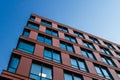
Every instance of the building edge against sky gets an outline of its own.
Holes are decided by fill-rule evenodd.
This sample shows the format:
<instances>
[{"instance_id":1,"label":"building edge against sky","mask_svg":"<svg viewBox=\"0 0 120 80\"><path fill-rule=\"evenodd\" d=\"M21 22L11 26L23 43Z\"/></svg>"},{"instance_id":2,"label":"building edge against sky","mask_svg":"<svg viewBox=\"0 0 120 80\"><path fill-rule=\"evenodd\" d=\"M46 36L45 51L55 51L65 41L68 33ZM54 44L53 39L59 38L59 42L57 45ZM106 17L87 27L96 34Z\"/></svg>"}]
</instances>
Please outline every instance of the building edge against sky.
<instances>
[{"instance_id":1,"label":"building edge against sky","mask_svg":"<svg viewBox=\"0 0 120 80\"><path fill-rule=\"evenodd\" d=\"M2 74L1 75L1 79L7 78L8 80L34 80L32 79L41 80L119 80L120 78L120 69L119 71L120 65L120 45L98 37L93 35L73 28L63 24L54 21L37 15L36 14L32 14L25 27L23 32L18 41L18 43L16 47L12 52L10 60L8 66L7 70L3 70Z\"/></svg>"}]
</instances>

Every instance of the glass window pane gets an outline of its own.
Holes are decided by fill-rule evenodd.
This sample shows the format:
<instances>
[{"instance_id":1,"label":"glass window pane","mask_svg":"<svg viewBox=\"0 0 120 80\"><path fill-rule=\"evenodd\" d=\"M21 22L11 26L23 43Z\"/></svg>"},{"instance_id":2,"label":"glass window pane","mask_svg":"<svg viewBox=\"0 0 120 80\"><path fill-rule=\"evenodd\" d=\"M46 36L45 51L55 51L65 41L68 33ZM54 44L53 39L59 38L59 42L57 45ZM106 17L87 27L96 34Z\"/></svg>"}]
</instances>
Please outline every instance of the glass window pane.
<instances>
[{"instance_id":1,"label":"glass window pane","mask_svg":"<svg viewBox=\"0 0 120 80\"><path fill-rule=\"evenodd\" d=\"M103 75L99 67L95 66L95 68L97 72L98 75L103 77Z\"/></svg>"},{"instance_id":2,"label":"glass window pane","mask_svg":"<svg viewBox=\"0 0 120 80\"><path fill-rule=\"evenodd\" d=\"M80 77L74 76L74 80L82 80Z\"/></svg>"},{"instance_id":3,"label":"glass window pane","mask_svg":"<svg viewBox=\"0 0 120 80\"><path fill-rule=\"evenodd\" d=\"M34 50L34 45L29 43L23 42L25 41L20 41L17 49L28 53L33 54Z\"/></svg>"},{"instance_id":4,"label":"glass window pane","mask_svg":"<svg viewBox=\"0 0 120 80\"><path fill-rule=\"evenodd\" d=\"M39 34L37 38L38 41L43 42L44 42L44 36Z\"/></svg>"},{"instance_id":5,"label":"glass window pane","mask_svg":"<svg viewBox=\"0 0 120 80\"><path fill-rule=\"evenodd\" d=\"M80 70L87 71L86 66L85 68L85 63L82 61L78 61L79 66Z\"/></svg>"},{"instance_id":6,"label":"glass window pane","mask_svg":"<svg viewBox=\"0 0 120 80\"><path fill-rule=\"evenodd\" d=\"M52 26L52 23L44 20L41 20L41 24L48 26Z\"/></svg>"},{"instance_id":7,"label":"glass window pane","mask_svg":"<svg viewBox=\"0 0 120 80\"><path fill-rule=\"evenodd\" d=\"M112 60L109 59L107 60L109 64L110 65L114 66L114 64Z\"/></svg>"},{"instance_id":8,"label":"glass window pane","mask_svg":"<svg viewBox=\"0 0 120 80\"><path fill-rule=\"evenodd\" d=\"M45 66L44 66L42 71L43 71L41 75L41 76L45 78L52 79L52 72L51 68L49 68Z\"/></svg>"},{"instance_id":9,"label":"glass window pane","mask_svg":"<svg viewBox=\"0 0 120 80\"><path fill-rule=\"evenodd\" d=\"M88 57L86 51L82 50L82 55L86 57Z\"/></svg>"},{"instance_id":10,"label":"glass window pane","mask_svg":"<svg viewBox=\"0 0 120 80\"><path fill-rule=\"evenodd\" d=\"M44 57L47 59L52 60L52 51L48 49L45 49L44 53Z\"/></svg>"},{"instance_id":11,"label":"glass window pane","mask_svg":"<svg viewBox=\"0 0 120 80\"><path fill-rule=\"evenodd\" d=\"M28 27L38 30L39 29L39 25L31 23L28 23Z\"/></svg>"},{"instance_id":12,"label":"glass window pane","mask_svg":"<svg viewBox=\"0 0 120 80\"><path fill-rule=\"evenodd\" d=\"M15 73L16 71L16 69L14 68L9 67L8 70L9 71Z\"/></svg>"},{"instance_id":13,"label":"glass window pane","mask_svg":"<svg viewBox=\"0 0 120 80\"><path fill-rule=\"evenodd\" d=\"M76 60L71 58L70 60L71 62L72 67L77 68L78 70L78 66Z\"/></svg>"},{"instance_id":14,"label":"glass window pane","mask_svg":"<svg viewBox=\"0 0 120 80\"><path fill-rule=\"evenodd\" d=\"M51 45L52 45L52 39L48 37L45 38L45 43Z\"/></svg>"},{"instance_id":15,"label":"glass window pane","mask_svg":"<svg viewBox=\"0 0 120 80\"><path fill-rule=\"evenodd\" d=\"M89 58L94 59L95 59L92 53L88 52L88 54Z\"/></svg>"},{"instance_id":16,"label":"glass window pane","mask_svg":"<svg viewBox=\"0 0 120 80\"><path fill-rule=\"evenodd\" d=\"M10 67L14 68L18 68L17 67L19 63L19 59L15 57L13 57L10 63Z\"/></svg>"},{"instance_id":17,"label":"glass window pane","mask_svg":"<svg viewBox=\"0 0 120 80\"><path fill-rule=\"evenodd\" d=\"M65 34L65 39L70 41L70 37L66 35Z\"/></svg>"},{"instance_id":18,"label":"glass window pane","mask_svg":"<svg viewBox=\"0 0 120 80\"><path fill-rule=\"evenodd\" d=\"M64 43L62 41L60 44L60 48L64 49L65 51L66 49L66 47Z\"/></svg>"},{"instance_id":19,"label":"glass window pane","mask_svg":"<svg viewBox=\"0 0 120 80\"><path fill-rule=\"evenodd\" d=\"M71 52L75 52L74 51L72 46L68 44L67 46L67 50Z\"/></svg>"},{"instance_id":20,"label":"glass window pane","mask_svg":"<svg viewBox=\"0 0 120 80\"><path fill-rule=\"evenodd\" d=\"M46 32L47 34L51 34L52 33L50 29L46 29Z\"/></svg>"},{"instance_id":21,"label":"glass window pane","mask_svg":"<svg viewBox=\"0 0 120 80\"><path fill-rule=\"evenodd\" d=\"M39 76L41 73L41 65L36 64L32 64L31 71L31 73Z\"/></svg>"},{"instance_id":22,"label":"glass window pane","mask_svg":"<svg viewBox=\"0 0 120 80\"><path fill-rule=\"evenodd\" d=\"M65 73L64 75L64 79L67 80L72 80L72 75L68 74Z\"/></svg>"},{"instance_id":23,"label":"glass window pane","mask_svg":"<svg viewBox=\"0 0 120 80\"><path fill-rule=\"evenodd\" d=\"M36 80L40 80L40 76L32 74L30 74L30 78L32 78Z\"/></svg>"},{"instance_id":24,"label":"glass window pane","mask_svg":"<svg viewBox=\"0 0 120 80\"><path fill-rule=\"evenodd\" d=\"M60 54L59 54L55 52L53 54L53 61L61 63L60 62Z\"/></svg>"},{"instance_id":25,"label":"glass window pane","mask_svg":"<svg viewBox=\"0 0 120 80\"><path fill-rule=\"evenodd\" d=\"M105 76L105 78L111 79L110 78L110 77L107 71L107 70L102 68L102 71Z\"/></svg>"},{"instance_id":26,"label":"glass window pane","mask_svg":"<svg viewBox=\"0 0 120 80\"><path fill-rule=\"evenodd\" d=\"M23 34L23 36L28 37L29 37L30 32L27 30L25 30Z\"/></svg>"},{"instance_id":27,"label":"glass window pane","mask_svg":"<svg viewBox=\"0 0 120 80\"><path fill-rule=\"evenodd\" d=\"M71 42L72 42L76 43L76 39L75 38L71 38Z\"/></svg>"},{"instance_id":28,"label":"glass window pane","mask_svg":"<svg viewBox=\"0 0 120 80\"><path fill-rule=\"evenodd\" d=\"M58 35L57 31L53 31L52 34L54 36L58 36Z\"/></svg>"}]
</instances>

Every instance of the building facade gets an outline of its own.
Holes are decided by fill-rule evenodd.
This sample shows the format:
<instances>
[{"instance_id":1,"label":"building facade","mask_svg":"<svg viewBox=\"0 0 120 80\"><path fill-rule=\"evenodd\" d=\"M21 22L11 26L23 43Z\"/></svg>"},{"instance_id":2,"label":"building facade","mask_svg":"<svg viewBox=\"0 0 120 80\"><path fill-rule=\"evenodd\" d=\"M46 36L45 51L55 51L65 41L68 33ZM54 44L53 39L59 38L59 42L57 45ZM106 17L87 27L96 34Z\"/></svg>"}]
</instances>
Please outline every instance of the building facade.
<instances>
[{"instance_id":1,"label":"building facade","mask_svg":"<svg viewBox=\"0 0 120 80\"><path fill-rule=\"evenodd\" d=\"M120 45L117 44L103 39L93 35L87 33L59 23L34 14L32 14L26 25L22 34L19 39L18 43L16 47L12 52L12 53L8 66L7 70L3 70L2 74L0 79L3 80L35 80L85 80L120 80Z\"/></svg>"}]
</instances>

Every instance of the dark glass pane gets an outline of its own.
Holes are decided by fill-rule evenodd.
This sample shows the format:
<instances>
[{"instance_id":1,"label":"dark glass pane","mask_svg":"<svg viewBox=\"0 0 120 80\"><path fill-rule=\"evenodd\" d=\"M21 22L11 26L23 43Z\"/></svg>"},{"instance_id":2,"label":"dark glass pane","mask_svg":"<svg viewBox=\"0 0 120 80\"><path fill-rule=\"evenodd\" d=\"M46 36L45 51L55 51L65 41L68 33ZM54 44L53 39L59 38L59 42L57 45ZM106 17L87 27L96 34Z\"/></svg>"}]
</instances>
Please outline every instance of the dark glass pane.
<instances>
[{"instance_id":1,"label":"dark glass pane","mask_svg":"<svg viewBox=\"0 0 120 80\"><path fill-rule=\"evenodd\" d=\"M52 24L53 23L43 20L41 20L41 24L48 26L50 26L51 28Z\"/></svg>"},{"instance_id":2,"label":"dark glass pane","mask_svg":"<svg viewBox=\"0 0 120 80\"><path fill-rule=\"evenodd\" d=\"M52 33L50 29L46 29L46 32L47 34L51 34Z\"/></svg>"},{"instance_id":3,"label":"dark glass pane","mask_svg":"<svg viewBox=\"0 0 120 80\"><path fill-rule=\"evenodd\" d=\"M60 54L59 54L55 52L53 54L53 61L60 63Z\"/></svg>"},{"instance_id":4,"label":"dark glass pane","mask_svg":"<svg viewBox=\"0 0 120 80\"><path fill-rule=\"evenodd\" d=\"M102 59L106 64L108 64L105 58L103 56Z\"/></svg>"},{"instance_id":5,"label":"dark glass pane","mask_svg":"<svg viewBox=\"0 0 120 80\"><path fill-rule=\"evenodd\" d=\"M22 51L25 52L32 54L33 54L34 50L34 45L23 41L20 41L18 45L17 49Z\"/></svg>"},{"instance_id":6,"label":"dark glass pane","mask_svg":"<svg viewBox=\"0 0 120 80\"><path fill-rule=\"evenodd\" d=\"M38 35L37 40L41 42L45 42L43 41L45 40L43 35Z\"/></svg>"},{"instance_id":7,"label":"dark glass pane","mask_svg":"<svg viewBox=\"0 0 120 80\"><path fill-rule=\"evenodd\" d=\"M31 23L28 23L28 27L38 30L39 29L39 25Z\"/></svg>"},{"instance_id":8,"label":"dark glass pane","mask_svg":"<svg viewBox=\"0 0 120 80\"><path fill-rule=\"evenodd\" d=\"M35 20L35 17L31 16L30 19L31 20Z\"/></svg>"},{"instance_id":9,"label":"dark glass pane","mask_svg":"<svg viewBox=\"0 0 120 80\"><path fill-rule=\"evenodd\" d=\"M30 32L27 30L25 30L23 34L23 36L28 37L29 37Z\"/></svg>"},{"instance_id":10,"label":"dark glass pane","mask_svg":"<svg viewBox=\"0 0 120 80\"><path fill-rule=\"evenodd\" d=\"M48 37L45 38L45 43L51 45L52 45L52 39Z\"/></svg>"},{"instance_id":11,"label":"dark glass pane","mask_svg":"<svg viewBox=\"0 0 120 80\"><path fill-rule=\"evenodd\" d=\"M44 53L44 57L47 59L52 60L52 51L48 49L45 49Z\"/></svg>"},{"instance_id":12,"label":"dark glass pane","mask_svg":"<svg viewBox=\"0 0 120 80\"><path fill-rule=\"evenodd\" d=\"M65 39L70 41L70 37L66 35L65 34Z\"/></svg>"},{"instance_id":13,"label":"dark glass pane","mask_svg":"<svg viewBox=\"0 0 120 80\"><path fill-rule=\"evenodd\" d=\"M58 35L57 31L53 31L52 34L54 36L58 36Z\"/></svg>"},{"instance_id":14,"label":"dark glass pane","mask_svg":"<svg viewBox=\"0 0 120 80\"><path fill-rule=\"evenodd\" d=\"M64 76L64 80L73 80L72 77L72 75L68 74L65 73Z\"/></svg>"},{"instance_id":15,"label":"dark glass pane","mask_svg":"<svg viewBox=\"0 0 120 80\"><path fill-rule=\"evenodd\" d=\"M74 32L75 37L76 36L78 36L80 35L76 32Z\"/></svg>"},{"instance_id":16,"label":"dark glass pane","mask_svg":"<svg viewBox=\"0 0 120 80\"><path fill-rule=\"evenodd\" d=\"M71 42L72 42L76 43L76 39L72 37L71 38Z\"/></svg>"},{"instance_id":17,"label":"dark glass pane","mask_svg":"<svg viewBox=\"0 0 120 80\"><path fill-rule=\"evenodd\" d=\"M62 41L60 44L60 48L64 49L65 51L66 49L66 47L64 43Z\"/></svg>"},{"instance_id":18,"label":"dark glass pane","mask_svg":"<svg viewBox=\"0 0 120 80\"><path fill-rule=\"evenodd\" d=\"M110 79L110 77L107 70L103 68L102 67L102 71L105 77L106 78Z\"/></svg>"},{"instance_id":19,"label":"dark glass pane","mask_svg":"<svg viewBox=\"0 0 120 80\"><path fill-rule=\"evenodd\" d=\"M41 76L45 78L52 79L52 72L51 68L45 66L41 69L43 69L42 72Z\"/></svg>"},{"instance_id":20,"label":"dark glass pane","mask_svg":"<svg viewBox=\"0 0 120 80\"><path fill-rule=\"evenodd\" d=\"M13 57L10 64L10 67L14 68L18 68L17 67L19 63L19 59L15 57Z\"/></svg>"}]
</instances>

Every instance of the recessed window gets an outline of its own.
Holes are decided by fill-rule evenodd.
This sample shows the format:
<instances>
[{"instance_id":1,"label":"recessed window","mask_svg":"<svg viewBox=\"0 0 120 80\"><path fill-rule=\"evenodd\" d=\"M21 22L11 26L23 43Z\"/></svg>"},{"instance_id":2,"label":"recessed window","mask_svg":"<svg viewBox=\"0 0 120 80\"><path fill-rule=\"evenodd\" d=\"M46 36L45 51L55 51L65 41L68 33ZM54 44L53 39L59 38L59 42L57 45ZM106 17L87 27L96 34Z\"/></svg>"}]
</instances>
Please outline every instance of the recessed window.
<instances>
[{"instance_id":1,"label":"recessed window","mask_svg":"<svg viewBox=\"0 0 120 80\"><path fill-rule=\"evenodd\" d=\"M99 44L101 43L95 38L91 37L89 37L91 41L96 43Z\"/></svg>"},{"instance_id":2,"label":"recessed window","mask_svg":"<svg viewBox=\"0 0 120 80\"><path fill-rule=\"evenodd\" d=\"M86 41L83 41L84 46L85 46L92 49L96 50L93 44Z\"/></svg>"},{"instance_id":3,"label":"recessed window","mask_svg":"<svg viewBox=\"0 0 120 80\"><path fill-rule=\"evenodd\" d=\"M28 23L27 26L30 28L37 30L39 30L39 25L37 24L32 23Z\"/></svg>"},{"instance_id":4,"label":"recessed window","mask_svg":"<svg viewBox=\"0 0 120 80\"><path fill-rule=\"evenodd\" d=\"M54 30L47 28L46 31L46 33L57 37L58 36L58 32Z\"/></svg>"},{"instance_id":5,"label":"recessed window","mask_svg":"<svg viewBox=\"0 0 120 80\"><path fill-rule=\"evenodd\" d=\"M51 37L40 34L39 34L37 38L38 41L41 42L51 45L52 45L52 38Z\"/></svg>"},{"instance_id":6,"label":"recessed window","mask_svg":"<svg viewBox=\"0 0 120 80\"><path fill-rule=\"evenodd\" d=\"M71 42L76 43L77 42L75 37L73 37L69 35L65 35L65 39Z\"/></svg>"},{"instance_id":7,"label":"recessed window","mask_svg":"<svg viewBox=\"0 0 120 80\"><path fill-rule=\"evenodd\" d=\"M71 58L70 60L71 64L72 67L77 69L82 70L88 72L88 70L84 61L84 60L79 59L75 58Z\"/></svg>"},{"instance_id":8,"label":"recessed window","mask_svg":"<svg viewBox=\"0 0 120 80\"><path fill-rule=\"evenodd\" d=\"M105 78L112 80L114 80L107 68L99 65L95 65L95 68L98 75Z\"/></svg>"},{"instance_id":9,"label":"recessed window","mask_svg":"<svg viewBox=\"0 0 120 80\"><path fill-rule=\"evenodd\" d=\"M59 51L53 50L49 48L45 48L44 53L44 58L48 59L49 60L56 62L61 63L61 56Z\"/></svg>"},{"instance_id":10,"label":"recessed window","mask_svg":"<svg viewBox=\"0 0 120 80\"><path fill-rule=\"evenodd\" d=\"M116 71L117 74L120 79L120 72L118 71Z\"/></svg>"},{"instance_id":11,"label":"recessed window","mask_svg":"<svg viewBox=\"0 0 120 80\"><path fill-rule=\"evenodd\" d=\"M22 40L20 40L17 47L18 50L29 53L29 54L33 54L34 52L35 44Z\"/></svg>"},{"instance_id":12,"label":"recessed window","mask_svg":"<svg viewBox=\"0 0 120 80\"><path fill-rule=\"evenodd\" d=\"M19 57L15 56L12 56L12 57L9 64L8 69L8 71L15 73L17 69L18 65L20 61Z\"/></svg>"},{"instance_id":13,"label":"recessed window","mask_svg":"<svg viewBox=\"0 0 120 80\"><path fill-rule=\"evenodd\" d=\"M86 49L81 48L82 54L84 56L92 59L96 59L92 51L90 51Z\"/></svg>"},{"instance_id":14,"label":"recessed window","mask_svg":"<svg viewBox=\"0 0 120 80\"><path fill-rule=\"evenodd\" d=\"M51 27L52 25L52 23L48 21L42 19L40 24L44 24L43 25Z\"/></svg>"},{"instance_id":15,"label":"recessed window","mask_svg":"<svg viewBox=\"0 0 120 80\"><path fill-rule=\"evenodd\" d=\"M23 35L23 36L28 37L29 37L30 33L30 31L28 30L24 30Z\"/></svg>"},{"instance_id":16,"label":"recessed window","mask_svg":"<svg viewBox=\"0 0 120 80\"><path fill-rule=\"evenodd\" d=\"M36 17L32 16L31 15L30 20L34 20L33 21L36 19L34 18Z\"/></svg>"},{"instance_id":17,"label":"recessed window","mask_svg":"<svg viewBox=\"0 0 120 80\"><path fill-rule=\"evenodd\" d=\"M101 47L100 48L102 53L104 53L112 56L112 53L108 50L110 49L108 49Z\"/></svg>"},{"instance_id":18,"label":"recessed window","mask_svg":"<svg viewBox=\"0 0 120 80\"><path fill-rule=\"evenodd\" d=\"M82 76L81 75L77 75L73 73L69 72L65 72L64 75L64 80L83 80Z\"/></svg>"},{"instance_id":19,"label":"recessed window","mask_svg":"<svg viewBox=\"0 0 120 80\"><path fill-rule=\"evenodd\" d=\"M115 49L112 44L105 42L104 41L105 44L108 48Z\"/></svg>"},{"instance_id":20,"label":"recessed window","mask_svg":"<svg viewBox=\"0 0 120 80\"><path fill-rule=\"evenodd\" d=\"M64 32L68 32L68 29L64 27L58 25L58 29Z\"/></svg>"},{"instance_id":21,"label":"recessed window","mask_svg":"<svg viewBox=\"0 0 120 80\"><path fill-rule=\"evenodd\" d=\"M81 38L85 38L83 34L78 32L74 31L74 35L80 37Z\"/></svg>"},{"instance_id":22,"label":"recessed window","mask_svg":"<svg viewBox=\"0 0 120 80\"><path fill-rule=\"evenodd\" d=\"M109 64L107 65L117 66L115 64L111 58L105 56L101 56L104 63Z\"/></svg>"},{"instance_id":23,"label":"recessed window","mask_svg":"<svg viewBox=\"0 0 120 80\"><path fill-rule=\"evenodd\" d=\"M116 56L120 58L120 52L114 52L118 55Z\"/></svg>"},{"instance_id":24,"label":"recessed window","mask_svg":"<svg viewBox=\"0 0 120 80\"><path fill-rule=\"evenodd\" d=\"M36 80L52 80L52 68L47 66L43 64L40 64L32 63L32 65L30 73L30 78L32 78Z\"/></svg>"},{"instance_id":25,"label":"recessed window","mask_svg":"<svg viewBox=\"0 0 120 80\"><path fill-rule=\"evenodd\" d=\"M74 52L73 46L71 44L61 41L60 44L60 48L66 50L67 51Z\"/></svg>"}]
</instances>

